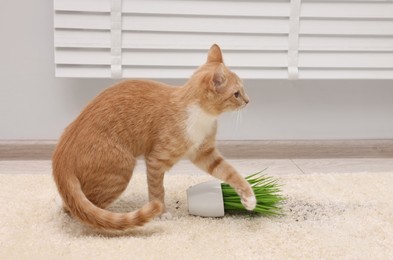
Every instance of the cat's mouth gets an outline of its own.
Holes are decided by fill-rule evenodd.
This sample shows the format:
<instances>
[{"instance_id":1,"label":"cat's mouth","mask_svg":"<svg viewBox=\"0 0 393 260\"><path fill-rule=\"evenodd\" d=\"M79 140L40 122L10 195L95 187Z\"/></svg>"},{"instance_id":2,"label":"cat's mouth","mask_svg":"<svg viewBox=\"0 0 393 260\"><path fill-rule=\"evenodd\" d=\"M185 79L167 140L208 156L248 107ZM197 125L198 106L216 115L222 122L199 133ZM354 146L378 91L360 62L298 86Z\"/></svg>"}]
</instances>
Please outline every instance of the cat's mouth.
<instances>
[{"instance_id":1,"label":"cat's mouth","mask_svg":"<svg viewBox=\"0 0 393 260\"><path fill-rule=\"evenodd\" d=\"M242 109L244 109L247 105L247 103L243 103L240 107L239 110Z\"/></svg>"}]
</instances>

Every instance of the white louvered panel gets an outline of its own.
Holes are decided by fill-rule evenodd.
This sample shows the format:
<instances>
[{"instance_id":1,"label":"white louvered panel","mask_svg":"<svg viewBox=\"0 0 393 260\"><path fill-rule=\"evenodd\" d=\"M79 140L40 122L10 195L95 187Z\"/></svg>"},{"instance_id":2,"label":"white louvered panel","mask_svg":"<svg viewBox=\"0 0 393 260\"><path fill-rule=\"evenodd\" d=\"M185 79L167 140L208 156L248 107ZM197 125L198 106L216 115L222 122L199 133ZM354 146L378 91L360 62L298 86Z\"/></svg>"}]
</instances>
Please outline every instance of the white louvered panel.
<instances>
[{"instance_id":1,"label":"white louvered panel","mask_svg":"<svg viewBox=\"0 0 393 260\"><path fill-rule=\"evenodd\" d=\"M111 77L110 60L108 61L107 56L110 59L110 43L111 39L110 34L110 0L54 0L54 23L55 31L54 36L55 52L56 76L61 77ZM81 58L82 61L74 62L76 56L77 60L81 53L83 54ZM83 60L87 65L83 65ZM86 63L87 59L90 62Z\"/></svg>"},{"instance_id":2,"label":"white louvered panel","mask_svg":"<svg viewBox=\"0 0 393 260\"><path fill-rule=\"evenodd\" d=\"M299 78L393 78L393 1L364 1L348 0L344 1L326 0L302 0L299 36Z\"/></svg>"},{"instance_id":3,"label":"white louvered panel","mask_svg":"<svg viewBox=\"0 0 393 260\"><path fill-rule=\"evenodd\" d=\"M249 78L274 78L278 76L284 78L286 74L288 41L289 0L245 1L240 4L235 1L217 0L213 1L203 0L122 0L122 65L123 77L164 77L187 78L199 66L205 62L208 48L214 43L219 44L225 52L225 59L229 66L236 68L238 73ZM57 76L70 76L74 73L78 77L83 77L84 74L97 77L110 77L111 51L111 41L110 0L100 0L96 6L93 0L55 0L55 44L56 50L55 59Z\"/></svg>"},{"instance_id":4,"label":"white louvered panel","mask_svg":"<svg viewBox=\"0 0 393 260\"><path fill-rule=\"evenodd\" d=\"M252 0L244 1L222 0L122 0L122 52L121 56L123 77L152 78L186 78L205 61L208 48L216 42L222 47L226 63L244 78L288 78L288 59L290 23L290 0ZM299 35L297 66L298 78L393 78L393 0L301 0L299 30L295 32ZM54 0L55 51L56 75L63 77L111 77L111 4L111 0Z\"/></svg>"}]
</instances>

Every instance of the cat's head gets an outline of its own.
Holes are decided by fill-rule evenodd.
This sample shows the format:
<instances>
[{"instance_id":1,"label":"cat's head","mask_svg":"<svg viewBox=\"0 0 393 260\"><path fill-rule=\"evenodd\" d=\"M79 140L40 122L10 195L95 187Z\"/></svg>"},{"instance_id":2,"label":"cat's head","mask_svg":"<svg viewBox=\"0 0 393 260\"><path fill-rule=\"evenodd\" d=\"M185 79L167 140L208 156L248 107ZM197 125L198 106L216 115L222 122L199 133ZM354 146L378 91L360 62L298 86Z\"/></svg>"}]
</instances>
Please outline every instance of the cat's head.
<instances>
[{"instance_id":1,"label":"cat's head","mask_svg":"<svg viewBox=\"0 0 393 260\"><path fill-rule=\"evenodd\" d=\"M246 106L249 101L249 98L245 92L243 87L243 83L237 75L226 67L224 63L222 53L220 47L215 44L210 47L206 63L199 68L192 78L198 79L199 88L200 102L203 108L209 112L217 115L227 111L231 111L238 110Z\"/></svg>"}]
</instances>

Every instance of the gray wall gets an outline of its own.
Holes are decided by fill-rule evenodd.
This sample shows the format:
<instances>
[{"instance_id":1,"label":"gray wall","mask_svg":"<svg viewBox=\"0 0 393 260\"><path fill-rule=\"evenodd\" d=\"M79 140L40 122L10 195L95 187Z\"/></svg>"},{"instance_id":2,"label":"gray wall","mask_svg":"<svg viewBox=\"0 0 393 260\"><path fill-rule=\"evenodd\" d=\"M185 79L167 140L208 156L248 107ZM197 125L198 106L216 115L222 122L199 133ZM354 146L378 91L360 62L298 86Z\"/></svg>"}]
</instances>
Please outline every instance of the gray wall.
<instances>
[{"instance_id":1,"label":"gray wall","mask_svg":"<svg viewBox=\"0 0 393 260\"><path fill-rule=\"evenodd\" d=\"M262 81L246 81L246 89L251 99L251 103L240 115L228 114L221 117L219 129L219 139L370 139L393 138L393 81L342 80L338 81L310 80L302 81L264 80ZM52 2L48 0L26 1L2 0L2 7L0 11L0 31L1 35L0 62L0 140L25 139L57 139L62 131L93 96L115 81L98 79L67 79L54 77ZM182 81L171 81L178 84Z\"/></svg>"}]
</instances>

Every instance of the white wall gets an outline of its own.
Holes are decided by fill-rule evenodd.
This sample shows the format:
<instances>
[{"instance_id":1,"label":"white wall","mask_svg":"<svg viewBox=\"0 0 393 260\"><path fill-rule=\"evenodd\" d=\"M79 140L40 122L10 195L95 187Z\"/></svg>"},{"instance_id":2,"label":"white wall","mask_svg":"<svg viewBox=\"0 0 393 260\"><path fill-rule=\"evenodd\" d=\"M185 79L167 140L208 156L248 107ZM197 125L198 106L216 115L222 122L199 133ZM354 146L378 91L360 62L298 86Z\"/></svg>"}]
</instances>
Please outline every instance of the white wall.
<instances>
[{"instance_id":1,"label":"white wall","mask_svg":"<svg viewBox=\"0 0 393 260\"><path fill-rule=\"evenodd\" d=\"M0 12L0 80L0 140L25 139L57 139L66 125L73 119L90 99L114 81L98 79L63 79L54 77L52 0L25 1L2 0ZM236 115L232 114L224 115L220 122L219 139L362 139L393 138L393 81L362 81L358 80L348 81L331 81L315 80L299 81L266 80L262 81L246 81L246 89L251 99L251 103L242 113L241 118L236 125Z\"/></svg>"}]
</instances>

